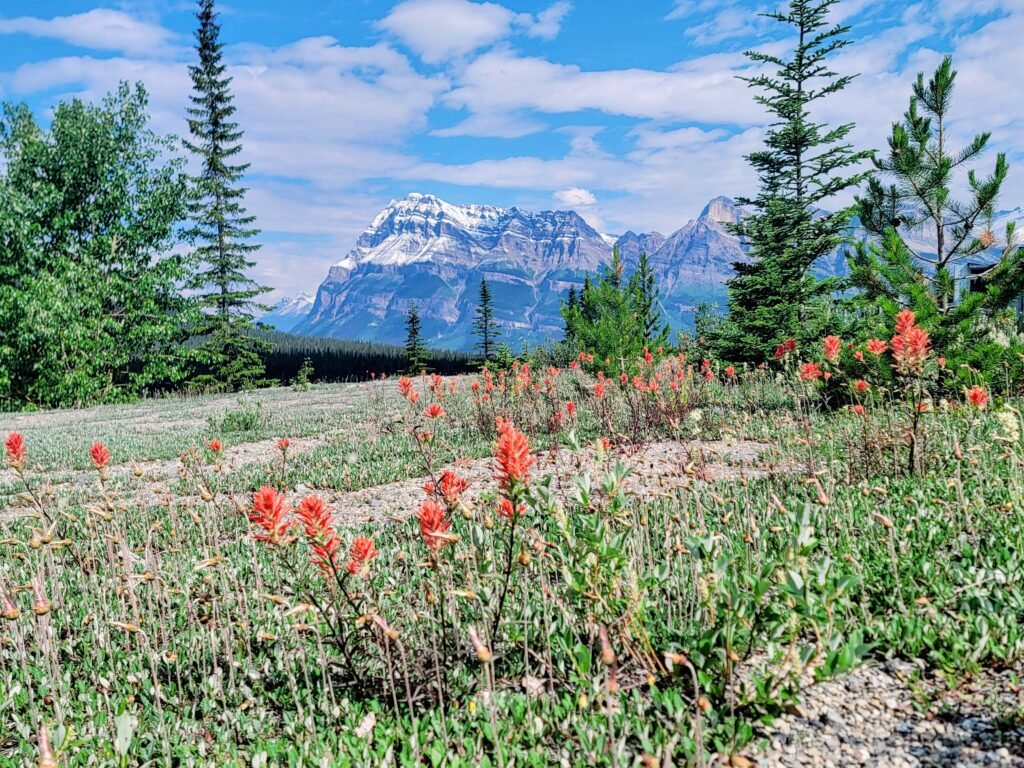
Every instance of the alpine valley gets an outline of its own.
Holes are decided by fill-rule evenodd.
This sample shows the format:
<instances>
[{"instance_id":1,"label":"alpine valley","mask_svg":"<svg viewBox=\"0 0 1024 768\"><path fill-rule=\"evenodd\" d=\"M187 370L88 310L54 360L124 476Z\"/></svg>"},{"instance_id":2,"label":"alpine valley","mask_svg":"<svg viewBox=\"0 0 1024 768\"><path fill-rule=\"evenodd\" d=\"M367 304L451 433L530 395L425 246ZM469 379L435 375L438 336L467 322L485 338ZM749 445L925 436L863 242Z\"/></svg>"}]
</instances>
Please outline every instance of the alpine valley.
<instances>
[{"instance_id":1,"label":"alpine valley","mask_svg":"<svg viewBox=\"0 0 1024 768\"><path fill-rule=\"evenodd\" d=\"M401 200L393 200L359 237L354 248L330 269L312 301L305 295L282 301L263 321L282 330L304 335L396 343L404 342L406 314L414 302L421 313L423 338L433 347L471 349L474 342L471 332L481 277L490 284L496 321L502 326L502 340L516 349L524 340L533 343L558 338L563 330L560 307L571 286L581 287L585 279L610 264L614 245L619 247L628 275L642 252L647 253L660 286L662 309L675 330L691 328L694 308L701 302L724 304L725 283L733 273L732 263L746 259L743 244L725 226L738 220L742 211L732 200L720 196L708 202L701 214L670 235L628 232L616 238L601 234L573 210L530 212L514 207L506 209L483 205L453 205L432 195L414 193ZM843 259L837 254L818 266L821 273L832 274L842 269Z\"/></svg>"}]
</instances>

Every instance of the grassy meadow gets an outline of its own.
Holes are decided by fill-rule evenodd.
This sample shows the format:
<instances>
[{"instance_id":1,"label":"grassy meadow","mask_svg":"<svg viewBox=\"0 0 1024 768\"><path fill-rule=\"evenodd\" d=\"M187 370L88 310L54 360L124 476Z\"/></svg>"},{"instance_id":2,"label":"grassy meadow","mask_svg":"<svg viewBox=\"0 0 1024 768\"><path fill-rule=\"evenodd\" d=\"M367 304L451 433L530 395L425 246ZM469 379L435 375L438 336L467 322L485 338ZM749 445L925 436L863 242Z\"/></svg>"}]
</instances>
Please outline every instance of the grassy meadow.
<instances>
[{"instance_id":1,"label":"grassy meadow","mask_svg":"<svg viewBox=\"0 0 1024 768\"><path fill-rule=\"evenodd\" d=\"M952 687L987 668L1020 669L1024 642L1024 448L1019 400L952 394L945 400L908 399L895 380L844 400L824 381L792 367L737 370L690 364L681 356L651 356L622 379L586 372L587 365L446 378L426 376L370 382L1 417L2 432L21 434L24 445L9 441L0 491L0 765L516 765L744 765L776 714L798 703L804 686L888 656L919 660ZM352 513L355 494L372 502L373 516ZM548 472L556 456L570 476Z\"/></svg>"}]
</instances>

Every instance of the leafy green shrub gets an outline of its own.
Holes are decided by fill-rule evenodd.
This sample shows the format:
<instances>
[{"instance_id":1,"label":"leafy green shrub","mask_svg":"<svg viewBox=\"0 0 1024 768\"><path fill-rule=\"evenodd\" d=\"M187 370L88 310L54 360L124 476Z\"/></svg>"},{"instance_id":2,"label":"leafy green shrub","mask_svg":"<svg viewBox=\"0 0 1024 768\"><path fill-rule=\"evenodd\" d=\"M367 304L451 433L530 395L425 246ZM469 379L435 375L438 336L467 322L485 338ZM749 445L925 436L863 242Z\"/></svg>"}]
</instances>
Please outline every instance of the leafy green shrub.
<instances>
[{"instance_id":1,"label":"leafy green shrub","mask_svg":"<svg viewBox=\"0 0 1024 768\"><path fill-rule=\"evenodd\" d=\"M219 417L210 417L208 421L210 433L216 435L231 433L255 432L266 424L266 417L262 402L239 398L238 407L227 411Z\"/></svg>"}]
</instances>

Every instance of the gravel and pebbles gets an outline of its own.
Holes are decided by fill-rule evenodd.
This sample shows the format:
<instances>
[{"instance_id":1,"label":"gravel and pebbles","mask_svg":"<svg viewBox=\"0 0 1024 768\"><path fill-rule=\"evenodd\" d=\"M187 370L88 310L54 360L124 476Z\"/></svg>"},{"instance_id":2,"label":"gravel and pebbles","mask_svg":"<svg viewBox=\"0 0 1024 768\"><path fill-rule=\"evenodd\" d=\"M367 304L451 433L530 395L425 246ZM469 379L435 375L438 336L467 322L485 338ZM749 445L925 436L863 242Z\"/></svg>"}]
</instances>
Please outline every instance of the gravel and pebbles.
<instances>
[{"instance_id":1,"label":"gravel and pebbles","mask_svg":"<svg viewBox=\"0 0 1024 768\"><path fill-rule=\"evenodd\" d=\"M924 678L915 665L894 661L867 664L844 676L808 688L799 707L777 719L764 735L764 747L747 755L753 764L762 768L781 768L874 766L878 768L960 768L988 766L1024 768L1024 690L1021 686L1022 669L999 672L987 671L950 690L935 679Z\"/></svg>"}]
</instances>

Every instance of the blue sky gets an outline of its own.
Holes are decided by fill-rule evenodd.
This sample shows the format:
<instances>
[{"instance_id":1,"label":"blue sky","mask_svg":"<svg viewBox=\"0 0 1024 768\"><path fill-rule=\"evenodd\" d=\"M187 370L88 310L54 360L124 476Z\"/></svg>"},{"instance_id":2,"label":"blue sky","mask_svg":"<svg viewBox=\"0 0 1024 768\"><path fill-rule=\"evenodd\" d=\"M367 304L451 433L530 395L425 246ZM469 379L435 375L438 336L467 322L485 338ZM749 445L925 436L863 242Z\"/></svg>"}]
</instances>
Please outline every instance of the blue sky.
<instances>
[{"instance_id":1,"label":"blue sky","mask_svg":"<svg viewBox=\"0 0 1024 768\"><path fill-rule=\"evenodd\" d=\"M315 0L235 0L218 4L250 171L248 204L264 231L257 275L282 293L316 289L330 264L341 259L380 207L412 191L430 192L450 200L543 209L573 207L602 232L657 230L667 234L697 215L711 196L751 194L754 180L742 157L760 145L765 117L738 76L750 72L744 49L785 51L784 29L757 13L779 7L773 0ZM905 109L913 76L952 52L960 75L954 138L990 129L994 148L1009 152L1012 168L1002 205L1012 208L1024 202L1024 101L1017 96L1024 62L1024 2L1020 0L924 0L918 3L844 0L834 9L835 20L852 26L852 44L834 61L837 71L862 74L845 93L822 108L821 120L858 123L852 139L861 148L883 148L889 124ZM161 132L183 134L195 4L186 0L12 0L0 6L0 100L26 101L43 117L63 97L100 98L121 79L144 82L151 95L154 126Z\"/></svg>"}]
</instances>

